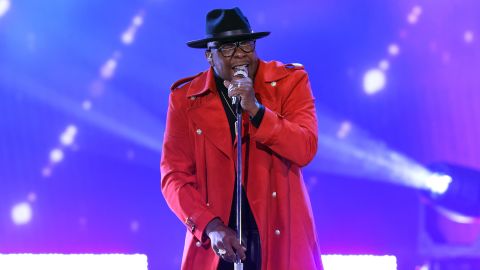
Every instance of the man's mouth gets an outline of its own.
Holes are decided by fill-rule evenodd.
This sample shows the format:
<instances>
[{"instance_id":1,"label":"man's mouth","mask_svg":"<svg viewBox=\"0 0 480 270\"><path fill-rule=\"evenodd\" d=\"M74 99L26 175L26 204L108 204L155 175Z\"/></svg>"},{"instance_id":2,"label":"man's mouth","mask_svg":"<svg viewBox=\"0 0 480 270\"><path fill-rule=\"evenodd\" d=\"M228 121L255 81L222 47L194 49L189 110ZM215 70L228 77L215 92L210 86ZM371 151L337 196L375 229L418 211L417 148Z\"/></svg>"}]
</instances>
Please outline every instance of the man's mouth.
<instances>
[{"instance_id":1,"label":"man's mouth","mask_svg":"<svg viewBox=\"0 0 480 270\"><path fill-rule=\"evenodd\" d=\"M245 63L241 64L239 64L232 66L232 69L235 70L239 68L240 67L245 66L245 68L248 68L249 64Z\"/></svg>"}]
</instances>

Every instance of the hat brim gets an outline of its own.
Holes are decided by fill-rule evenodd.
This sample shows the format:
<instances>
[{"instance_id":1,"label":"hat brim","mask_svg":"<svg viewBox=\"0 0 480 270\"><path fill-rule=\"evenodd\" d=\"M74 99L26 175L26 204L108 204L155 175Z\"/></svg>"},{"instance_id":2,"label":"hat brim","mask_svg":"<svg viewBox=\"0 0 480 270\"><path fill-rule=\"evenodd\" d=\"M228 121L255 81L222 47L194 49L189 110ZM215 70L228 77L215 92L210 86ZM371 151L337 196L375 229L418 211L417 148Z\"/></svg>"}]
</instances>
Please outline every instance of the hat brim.
<instances>
[{"instance_id":1,"label":"hat brim","mask_svg":"<svg viewBox=\"0 0 480 270\"><path fill-rule=\"evenodd\" d=\"M267 36L271 33L269 32L257 32L253 33L243 34L223 37L215 37L197 40L190 41L186 43L188 47L195 48L207 48L207 44L212 41L219 41L221 42L226 41L230 41L246 39L257 39L262 38Z\"/></svg>"}]
</instances>

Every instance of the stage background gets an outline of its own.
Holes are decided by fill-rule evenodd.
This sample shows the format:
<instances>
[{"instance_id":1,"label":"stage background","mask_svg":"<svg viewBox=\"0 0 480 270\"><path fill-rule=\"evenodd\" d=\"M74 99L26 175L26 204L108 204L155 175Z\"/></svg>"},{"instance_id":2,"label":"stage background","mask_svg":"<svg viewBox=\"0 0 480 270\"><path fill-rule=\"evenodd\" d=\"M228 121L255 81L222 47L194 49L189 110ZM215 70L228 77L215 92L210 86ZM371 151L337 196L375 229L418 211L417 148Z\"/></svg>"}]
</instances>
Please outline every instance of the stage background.
<instances>
[{"instance_id":1,"label":"stage background","mask_svg":"<svg viewBox=\"0 0 480 270\"><path fill-rule=\"evenodd\" d=\"M209 68L202 50L188 48L184 42L204 37L204 16L210 9L239 6L248 17L255 31L272 31L270 36L257 42L257 51L261 59L302 63L308 71L316 101L321 139L316 159L305 168L305 179L310 195L322 252L326 254L388 254L398 256L400 264L411 266L417 258L419 211L419 191L407 185L394 184L388 175L396 167L395 162L382 163L385 157L400 156L409 163L402 170L444 161L480 169L480 20L480 2L474 0L362 1L167 1L56 1L0 0L0 253L143 253L148 255L150 269L179 269L184 241L185 226L171 212L161 194L159 164L170 84L179 79ZM357 148L337 152L349 138L358 142ZM365 78L365 73L373 69L377 76ZM360 170L366 166L372 170Z\"/></svg>"}]
</instances>

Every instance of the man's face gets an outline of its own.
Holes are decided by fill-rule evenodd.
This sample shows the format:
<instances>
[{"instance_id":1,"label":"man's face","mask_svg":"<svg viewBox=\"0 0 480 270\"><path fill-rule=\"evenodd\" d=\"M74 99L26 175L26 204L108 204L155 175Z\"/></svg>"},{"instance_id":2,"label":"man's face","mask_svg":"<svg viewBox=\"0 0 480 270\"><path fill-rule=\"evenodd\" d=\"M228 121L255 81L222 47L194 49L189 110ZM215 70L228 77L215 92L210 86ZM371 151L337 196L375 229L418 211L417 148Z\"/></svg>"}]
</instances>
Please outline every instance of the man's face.
<instances>
[{"instance_id":1,"label":"man's face","mask_svg":"<svg viewBox=\"0 0 480 270\"><path fill-rule=\"evenodd\" d=\"M235 72L234 67L241 65L246 65L248 70L249 77L253 80L258 66L258 57L255 50L255 41L239 41L241 42L236 44L231 42L223 44L219 44L218 42L210 42L209 47L210 49L206 51L206 56L208 61L215 71L218 76L225 80L231 81ZM229 56L229 50L231 51L233 47L233 55ZM250 48L254 49L250 52L248 52ZM243 47L236 47L241 46Z\"/></svg>"}]
</instances>

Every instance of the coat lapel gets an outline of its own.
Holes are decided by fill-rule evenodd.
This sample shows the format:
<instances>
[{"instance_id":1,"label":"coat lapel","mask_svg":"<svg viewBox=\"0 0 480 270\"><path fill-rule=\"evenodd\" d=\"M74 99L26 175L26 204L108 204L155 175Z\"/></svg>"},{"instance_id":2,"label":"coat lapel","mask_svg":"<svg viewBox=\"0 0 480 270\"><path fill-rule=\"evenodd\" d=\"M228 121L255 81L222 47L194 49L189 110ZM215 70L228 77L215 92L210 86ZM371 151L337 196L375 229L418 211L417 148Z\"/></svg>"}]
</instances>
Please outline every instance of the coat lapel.
<instances>
[{"instance_id":1,"label":"coat lapel","mask_svg":"<svg viewBox=\"0 0 480 270\"><path fill-rule=\"evenodd\" d=\"M230 127L229 129L228 121L218 94L216 87L212 69L210 68L208 71L193 80L187 92L187 96L190 100L190 106L187 111L188 116L194 123L196 129L200 129L206 138L231 160L233 155L232 150L231 137L229 133Z\"/></svg>"}]
</instances>

